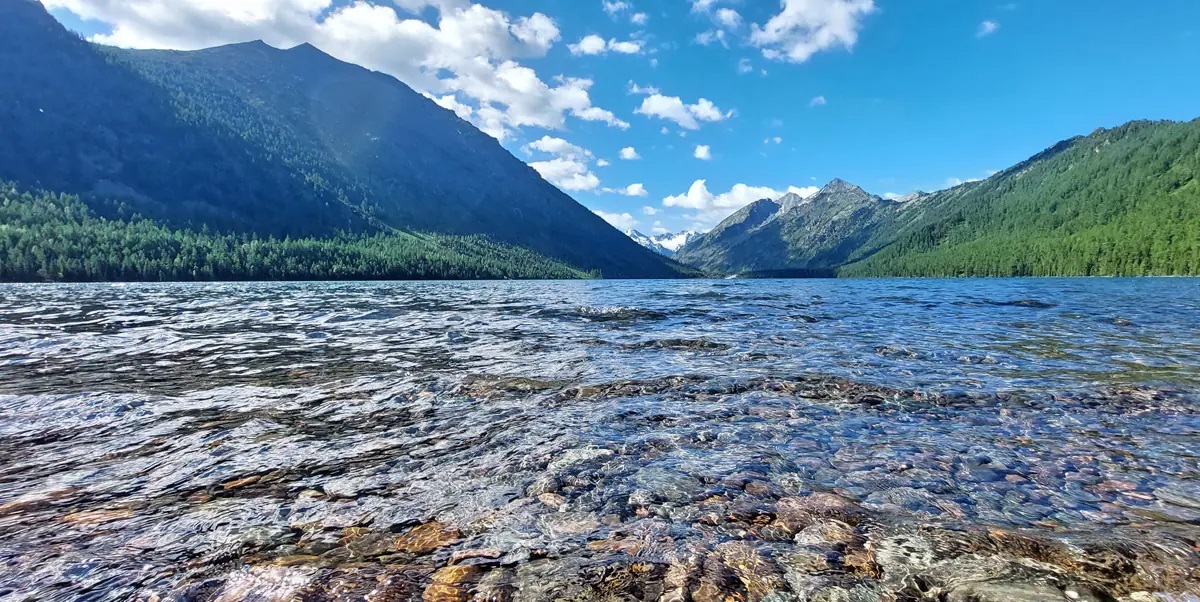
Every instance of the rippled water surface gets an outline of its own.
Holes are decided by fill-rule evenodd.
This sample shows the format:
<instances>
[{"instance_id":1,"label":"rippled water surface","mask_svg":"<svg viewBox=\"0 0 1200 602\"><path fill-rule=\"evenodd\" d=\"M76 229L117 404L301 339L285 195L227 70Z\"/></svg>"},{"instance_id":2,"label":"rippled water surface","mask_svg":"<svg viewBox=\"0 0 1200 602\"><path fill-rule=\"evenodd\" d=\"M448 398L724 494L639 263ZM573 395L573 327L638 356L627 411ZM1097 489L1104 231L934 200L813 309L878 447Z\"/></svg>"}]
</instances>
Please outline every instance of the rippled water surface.
<instances>
[{"instance_id":1,"label":"rippled water surface","mask_svg":"<svg viewBox=\"0 0 1200 602\"><path fill-rule=\"evenodd\" d=\"M712 602L742 600L1200 600L1200 280L758 281L0 286L0 600L647 600Z\"/></svg>"}]
</instances>

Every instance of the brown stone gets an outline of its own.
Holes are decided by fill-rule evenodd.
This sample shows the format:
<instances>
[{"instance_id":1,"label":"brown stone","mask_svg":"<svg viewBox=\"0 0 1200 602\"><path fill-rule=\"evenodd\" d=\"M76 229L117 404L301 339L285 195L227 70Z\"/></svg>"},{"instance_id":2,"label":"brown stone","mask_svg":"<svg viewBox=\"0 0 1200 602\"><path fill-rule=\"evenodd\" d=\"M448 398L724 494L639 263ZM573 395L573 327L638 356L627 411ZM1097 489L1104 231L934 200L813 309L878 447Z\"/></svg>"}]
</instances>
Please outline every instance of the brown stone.
<instances>
[{"instance_id":1,"label":"brown stone","mask_svg":"<svg viewBox=\"0 0 1200 602\"><path fill-rule=\"evenodd\" d=\"M63 521L74 524L81 525L99 525L128 519L134 516L132 509L123 508L121 509L105 509L81 511L69 514L63 517Z\"/></svg>"},{"instance_id":2,"label":"brown stone","mask_svg":"<svg viewBox=\"0 0 1200 602\"><path fill-rule=\"evenodd\" d=\"M478 582L484 571L481 567L470 565L458 565L441 568L433 573L430 584L426 587L422 595L422 601L427 602L468 602L471 598L471 585Z\"/></svg>"},{"instance_id":3,"label":"brown stone","mask_svg":"<svg viewBox=\"0 0 1200 602\"><path fill-rule=\"evenodd\" d=\"M760 554L754 546L745 542L728 542L717 547L723 562L729 567L745 589L747 602L756 602L777 591L783 586L783 579L774 564Z\"/></svg>"},{"instance_id":4,"label":"brown stone","mask_svg":"<svg viewBox=\"0 0 1200 602\"><path fill-rule=\"evenodd\" d=\"M395 540L395 547L400 550L416 554L426 554L455 542L461 537L460 531L452 526L438 522L429 522L416 527L402 535Z\"/></svg>"},{"instance_id":5,"label":"brown stone","mask_svg":"<svg viewBox=\"0 0 1200 602\"><path fill-rule=\"evenodd\" d=\"M262 479L262 475L253 475L251 476L227 482L223 486L223 490L231 490L257 483Z\"/></svg>"},{"instance_id":6,"label":"brown stone","mask_svg":"<svg viewBox=\"0 0 1200 602\"><path fill-rule=\"evenodd\" d=\"M468 559L498 559L505 555L503 551L497 548L482 548L478 549L460 550L453 553L450 560L451 564L456 564Z\"/></svg>"},{"instance_id":7,"label":"brown stone","mask_svg":"<svg viewBox=\"0 0 1200 602\"><path fill-rule=\"evenodd\" d=\"M545 493L538 495L538 500L546 505L556 509L560 508L565 505L567 502L566 498L561 495L554 493Z\"/></svg>"},{"instance_id":8,"label":"brown stone","mask_svg":"<svg viewBox=\"0 0 1200 602\"><path fill-rule=\"evenodd\" d=\"M814 493L804 497L791 497L780 499L776 506L777 525L795 533L821 519L834 519L855 527L865 521L868 515L858 504L846 498L826 493Z\"/></svg>"}]
</instances>

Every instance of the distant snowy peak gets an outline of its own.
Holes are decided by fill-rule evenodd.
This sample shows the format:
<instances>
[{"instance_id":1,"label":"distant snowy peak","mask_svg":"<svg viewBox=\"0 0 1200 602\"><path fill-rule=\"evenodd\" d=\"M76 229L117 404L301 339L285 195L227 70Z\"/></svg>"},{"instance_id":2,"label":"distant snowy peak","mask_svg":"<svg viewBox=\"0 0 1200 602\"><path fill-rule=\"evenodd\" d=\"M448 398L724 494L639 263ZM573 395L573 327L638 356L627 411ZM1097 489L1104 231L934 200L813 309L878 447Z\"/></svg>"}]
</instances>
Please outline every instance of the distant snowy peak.
<instances>
[{"instance_id":1,"label":"distant snowy peak","mask_svg":"<svg viewBox=\"0 0 1200 602\"><path fill-rule=\"evenodd\" d=\"M628 230L625 234L642 246L655 252L668 257L673 257L678 250L697 237L699 233L690 230L677 233L665 233L651 237L636 230Z\"/></svg>"},{"instance_id":2,"label":"distant snowy peak","mask_svg":"<svg viewBox=\"0 0 1200 602\"><path fill-rule=\"evenodd\" d=\"M667 233L654 237L654 241L661 246L673 252L677 251L700 235L698 232L688 230L677 233Z\"/></svg>"}]
</instances>

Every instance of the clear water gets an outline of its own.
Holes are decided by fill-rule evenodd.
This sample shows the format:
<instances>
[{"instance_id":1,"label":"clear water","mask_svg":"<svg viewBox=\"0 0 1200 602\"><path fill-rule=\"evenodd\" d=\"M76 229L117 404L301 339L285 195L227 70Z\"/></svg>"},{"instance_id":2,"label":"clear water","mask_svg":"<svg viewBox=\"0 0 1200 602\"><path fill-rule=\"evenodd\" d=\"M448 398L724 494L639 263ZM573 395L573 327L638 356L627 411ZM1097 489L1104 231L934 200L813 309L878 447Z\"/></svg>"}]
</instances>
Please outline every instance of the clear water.
<instances>
[{"instance_id":1,"label":"clear water","mask_svg":"<svg viewBox=\"0 0 1200 602\"><path fill-rule=\"evenodd\" d=\"M1200 279L1087 280L1025 280L569 282L0 286L0 600L1042 600L1195 600L1200 584Z\"/></svg>"}]
</instances>

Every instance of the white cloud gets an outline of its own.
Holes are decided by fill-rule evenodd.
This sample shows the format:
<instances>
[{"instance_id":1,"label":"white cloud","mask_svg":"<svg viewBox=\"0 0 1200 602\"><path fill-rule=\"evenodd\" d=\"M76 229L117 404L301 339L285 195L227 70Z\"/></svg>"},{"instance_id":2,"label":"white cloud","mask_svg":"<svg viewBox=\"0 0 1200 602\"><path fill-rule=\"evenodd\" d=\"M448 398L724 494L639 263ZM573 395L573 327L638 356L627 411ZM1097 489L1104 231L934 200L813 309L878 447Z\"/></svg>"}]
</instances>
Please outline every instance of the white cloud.
<instances>
[{"instance_id":1,"label":"white cloud","mask_svg":"<svg viewBox=\"0 0 1200 602\"><path fill-rule=\"evenodd\" d=\"M560 138L545 136L526 145L524 149L527 153L538 152L555 156L547 160L532 162L528 164L548 181L566 191L585 191L594 190L600 186L600 179L590 171L589 163L593 155L587 150Z\"/></svg>"},{"instance_id":2,"label":"white cloud","mask_svg":"<svg viewBox=\"0 0 1200 602\"><path fill-rule=\"evenodd\" d=\"M733 111L723 112L710 101L703 98L699 99L695 104L686 104L678 97L670 97L657 93L653 93L646 97L635 113L658 118L675 122L682 127L693 130L699 129L699 121L716 122L732 117Z\"/></svg>"},{"instance_id":3,"label":"white cloud","mask_svg":"<svg viewBox=\"0 0 1200 602\"><path fill-rule=\"evenodd\" d=\"M653 86L640 86L636 83L630 80L629 85L629 94L655 95L660 93L659 89Z\"/></svg>"},{"instance_id":4,"label":"white cloud","mask_svg":"<svg viewBox=\"0 0 1200 602\"><path fill-rule=\"evenodd\" d=\"M599 36L593 34L584 37L578 43L568 45L570 52L575 55L596 55L606 53L610 51L622 54L637 54L642 52L643 42L637 40L619 41L612 39L606 41Z\"/></svg>"},{"instance_id":5,"label":"white cloud","mask_svg":"<svg viewBox=\"0 0 1200 602\"><path fill-rule=\"evenodd\" d=\"M567 191L586 191L596 189L600 184L599 178L589 171L586 163L564 158L555 158L548 161L535 162L528 164L534 169L546 180Z\"/></svg>"},{"instance_id":6,"label":"white cloud","mask_svg":"<svg viewBox=\"0 0 1200 602\"><path fill-rule=\"evenodd\" d=\"M457 98L453 93L439 97L429 96L434 102L443 107L454 112L460 118L464 120L470 120L473 113L474 109L468 105L458 102Z\"/></svg>"},{"instance_id":7,"label":"white cloud","mask_svg":"<svg viewBox=\"0 0 1200 602\"><path fill-rule=\"evenodd\" d=\"M777 145L782 143L782 138L778 136L773 137L764 139L764 144L769 144L773 143Z\"/></svg>"},{"instance_id":8,"label":"white cloud","mask_svg":"<svg viewBox=\"0 0 1200 602\"><path fill-rule=\"evenodd\" d=\"M769 59L803 63L819 52L838 47L852 49L857 42L859 30L862 26L862 19L876 11L874 0L781 0L782 10L764 25L753 24L751 28L750 43L761 48L764 56Z\"/></svg>"},{"instance_id":9,"label":"white cloud","mask_svg":"<svg viewBox=\"0 0 1200 602\"><path fill-rule=\"evenodd\" d=\"M629 125L604 109L593 106L589 93L590 79L559 77L549 84L519 60L544 56L561 37L555 21L542 13L519 17L466 0L393 0L393 6L358 0L345 4L327 0L43 0L49 8L67 10L82 18L109 24L111 33L93 36L93 42L136 48L194 49L257 39L278 47L288 47L307 41L340 59L393 75L499 139L525 126L564 130L568 116L626 129ZM436 16L431 23L415 17L431 9Z\"/></svg>"},{"instance_id":10,"label":"white cloud","mask_svg":"<svg viewBox=\"0 0 1200 602\"><path fill-rule=\"evenodd\" d=\"M648 20L648 14L641 12L637 13L634 13L630 18L631 23L638 25L645 25Z\"/></svg>"},{"instance_id":11,"label":"white cloud","mask_svg":"<svg viewBox=\"0 0 1200 602\"><path fill-rule=\"evenodd\" d=\"M820 187L814 186L799 187L789 186L786 192L794 194L806 199L815 195L820 191Z\"/></svg>"},{"instance_id":12,"label":"white cloud","mask_svg":"<svg viewBox=\"0 0 1200 602\"><path fill-rule=\"evenodd\" d=\"M946 179L945 185L947 188L951 188L962 185L968 183L977 182L982 180L982 178L973 178L963 179L955 177L951 177Z\"/></svg>"},{"instance_id":13,"label":"white cloud","mask_svg":"<svg viewBox=\"0 0 1200 602\"><path fill-rule=\"evenodd\" d=\"M881 197L887 200L897 200L905 196L899 193L891 192L885 192Z\"/></svg>"},{"instance_id":14,"label":"white cloud","mask_svg":"<svg viewBox=\"0 0 1200 602\"><path fill-rule=\"evenodd\" d=\"M603 53L607 51L607 41L595 34L583 37L578 43L568 46L571 53L577 55L593 55Z\"/></svg>"},{"instance_id":15,"label":"white cloud","mask_svg":"<svg viewBox=\"0 0 1200 602\"><path fill-rule=\"evenodd\" d=\"M729 47L725 31L720 29L715 29L702 32L698 34L695 39L695 42L701 45L707 46L714 43L718 43L727 48Z\"/></svg>"},{"instance_id":16,"label":"white cloud","mask_svg":"<svg viewBox=\"0 0 1200 602\"><path fill-rule=\"evenodd\" d=\"M642 209L643 214L649 216L653 216L659 214L660 210L654 207L650 206L643 206Z\"/></svg>"},{"instance_id":17,"label":"white cloud","mask_svg":"<svg viewBox=\"0 0 1200 602\"><path fill-rule=\"evenodd\" d=\"M609 40L609 48L611 51L623 54L639 54L642 50L642 42L634 40L619 42L615 40Z\"/></svg>"},{"instance_id":18,"label":"white cloud","mask_svg":"<svg viewBox=\"0 0 1200 602\"><path fill-rule=\"evenodd\" d=\"M610 161L603 159L599 159L596 163L597 167L606 167L610 165Z\"/></svg>"},{"instance_id":19,"label":"white cloud","mask_svg":"<svg viewBox=\"0 0 1200 602\"><path fill-rule=\"evenodd\" d=\"M809 107L813 107L824 106L828 103L824 96L817 96L809 101Z\"/></svg>"},{"instance_id":20,"label":"white cloud","mask_svg":"<svg viewBox=\"0 0 1200 602\"><path fill-rule=\"evenodd\" d=\"M699 13L706 13L711 11L717 0L690 0L692 6L691 11Z\"/></svg>"},{"instance_id":21,"label":"white cloud","mask_svg":"<svg viewBox=\"0 0 1200 602\"><path fill-rule=\"evenodd\" d=\"M723 27L731 29L736 28L742 24L742 17L736 10L728 8L720 8L714 14L714 20Z\"/></svg>"},{"instance_id":22,"label":"white cloud","mask_svg":"<svg viewBox=\"0 0 1200 602\"><path fill-rule=\"evenodd\" d=\"M526 151L534 150L556 155L572 157L591 157L591 152L572 144L561 138L546 136L528 144Z\"/></svg>"},{"instance_id":23,"label":"white cloud","mask_svg":"<svg viewBox=\"0 0 1200 602\"><path fill-rule=\"evenodd\" d=\"M744 58L739 61L738 66L738 73L743 74L751 73L754 69L754 68L750 59Z\"/></svg>"},{"instance_id":24,"label":"white cloud","mask_svg":"<svg viewBox=\"0 0 1200 602\"><path fill-rule=\"evenodd\" d=\"M788 187L784 192L768 187L735 184L727 193L714 194L708 190L706 180L696 180L686 193L663 198L663 206L695 210L696 214L689 217L700 224L708 226L715 225L738 209L761 199L776 199L791 191L807 199L818 191L817 187Z\"/></svg>"},{"instance_id":25,"label":"white cloud","mask_svg":"<svg viewBox=\"0 0 1200 602\"><path fill-rule=\"evenodd\" d=\"M592 211L617 229L624 231L632 230L637 226L638 222L630 213L610 213L599 210Z\"/></svg>"},{"instance_id":26,"label":"white cloud","mask_svg":"<svg viewBox=\"0 0 1200 602\"><path fill-rule=\"evenodd\" d=\"M701 160L710 160L712 156L711 153L710 146L704 145L698 145L695 149L694 153L694 157Z\"/></svg>"},{"instance_id":27,"label":"white cloud","mask_svg":"<svg viewBox=\"0 0 1200 602\"><path fill-rule=\"evenodd\" d=\"M622 160L637 160L641 158L637 152L634 147L626 147L621 149L619 155Z\"/></svg>"},{"instance_id":28,"label":"white cloud","mask_svg":"<svg viewBox=\"0 0 1200 602\"><path fill-rule=\"evenodd\" d=\"M627 2L619 0L612 1L608 0L603 0L603 7L605 11L611 15L615 15L620 12L631 9L631 5Z\"/></svg>"},{"instance_id":29,"label":"white cloud","mask_svg":"<svg viewBox=\"0 0 1200 602\"><path fill-rule=\"evenodd\" d=\"M626 196L637 197L644 197L648 195L648 193L643 184L639 183L635 183L627 186L626 188L622 189L620 193Z\"/></svg>"},{"instance_id":30,"label":"white cloud","mask_svg":"<svg viewBox=\"0 0 1200 602\"><path fill-rule=\"evenodd\" d=\"M980 25L977 31L976 36L981 38L992 34L998 30L999 25L996 21L990 20L985 20Z\"/></svg>"}]
</instances>

